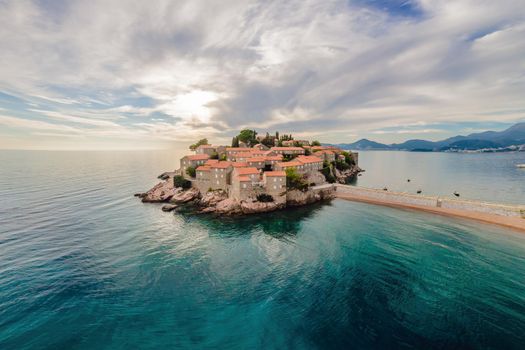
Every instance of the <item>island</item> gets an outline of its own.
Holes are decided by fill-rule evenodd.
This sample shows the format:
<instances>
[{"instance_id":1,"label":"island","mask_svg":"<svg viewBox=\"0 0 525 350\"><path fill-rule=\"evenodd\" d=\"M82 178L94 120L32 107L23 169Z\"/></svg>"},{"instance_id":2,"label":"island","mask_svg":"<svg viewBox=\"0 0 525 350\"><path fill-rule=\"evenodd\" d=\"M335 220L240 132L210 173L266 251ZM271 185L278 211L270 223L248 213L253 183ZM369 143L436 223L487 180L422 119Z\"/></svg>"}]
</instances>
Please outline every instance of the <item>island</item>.
<instances>
[{"instance_id":1,"label":"island","mask_svg":"<svg viewBox=\"0 0 525 350\"><path fill-rule=\"evenodd\" d=\"M194 213L213 213L223 215L237 215L267 212L290 207L310 204L335 197L336 183L346 183L362 171L358 165L358 153L343 150L334 146L323 146L317 141L299 140L289 134L281 135L277 132L273 135L260 135L254 130L245 129L233 138L230 146L208 144L208 139L203 139L190 146L192 153L181 158L179 170L163 173L159 177L162 181L146 192L135 194L146 203L168 203L161 208L165 211L190 211Z\"/></svg>"}]
</instances>

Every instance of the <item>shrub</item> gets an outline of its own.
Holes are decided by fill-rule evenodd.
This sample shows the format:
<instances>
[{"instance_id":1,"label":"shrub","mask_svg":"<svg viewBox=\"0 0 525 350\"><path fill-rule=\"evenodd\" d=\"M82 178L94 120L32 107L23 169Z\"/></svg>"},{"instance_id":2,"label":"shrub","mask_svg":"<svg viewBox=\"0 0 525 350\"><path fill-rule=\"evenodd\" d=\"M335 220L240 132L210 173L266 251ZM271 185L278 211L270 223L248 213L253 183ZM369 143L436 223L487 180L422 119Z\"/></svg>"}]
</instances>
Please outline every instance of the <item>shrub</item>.
<instances>
[{"instance_id":1,"label":"shrub","mask_svg":"<svg viewBox=\"0 0 525 350\"><path fill-rule=\"evenodd\" d=\"M217 152L213 152L210 156L210 159L219 159L219 154Z\"/></svg>"},{"instance_id":2,"label":"shrub","mask_svg":"<svg viewBox=\"0 0 525 350\"><path fill-rule=\"evenodd\" d=\"M256 198L258 202L273 202L274 200L274 199L271 195L263 193L257 195Z\"/></svg>"},{"instance_id":3,"label":"shrub","mask_svg":"<svg viewBox=\"0 0 525 350\"><path fill-rule=\"evenodd\" d=\"M222 161L226 161L227 159L227 158L226 154L224 154L220 156L219 160Z\"/></svg>"},{"instance_id":4,"label":"shrub","mask_svg":"<svg viewBox=\"0 0 525 350\"><path fill-rule=\"evenodd\" d=\"M355 165L355 162L353 157L349 152L343 151L342 154L343 155L345 156L345 161L347 164L352 166Z\"/></svg>"},{"instance_id":5,"label":"shrub","mask_svg":"<svg viewBox=\"0 0 525 350\"><path fill-rule=\"evenodd\" d=\"M302 177L298 174L296 170L292 168L288 168L287 170L286 168L286 182L287 188L291 189L295 189L303 191L306 191L308 188L308 183L305 182Z\"/></svg>"},{"instance_id":6,"label":"shrub","mask_svg":"<svg viewBox=\"0 0 525 350\"><path fill-rule=\"evenodd\" d=\"M186 168L186 174L191 177L194 178L195 178L196 174L196 168L191 166Z\"/></svg>"},{"instance_id":7,"label":"shrub","mask_svg":"<svg viewBox=\"0 0 525 350\"><path fill-rule=\"evenodd\" d=\"M321 169L321 173L324 175L325 179L328 183L334 183L336 182L336 178L332 175L331 170L332 169L328 166Z\"/></svg>"},{"instance_id":8,"label":"shrub","mask_svg":"<svg viewBox=\"0 0 525 350\"><path fill-rule=\"evenodd\" d=\"M288 155L290 154L286 154L284 155L283 156L283 160L284 162L293 160L294 159L298 156L294 154Z\"/></svg>"},{"instance_id":9,"label":"shrub","mask_svg":"<svg viewBox=\"0 0 525 350\"><path fill-rule=\"evenodd\" d=\"M193 144L189 147L191 150L195 150L197 148L201 145L205 145L208 144L208 140L205 138L200 140L197 143Z\"/></svg>"},{"instance_id":10,"label":"shrub","mask_svg":"<svg viewBox=\"0 0 525 350\"><path fill-rule=\"evenodd\" d=\"M335 163L336 168L339 170L346 170L350 168L351 166L347 163L341 160L337 160Z\"/></svg>"},{"instance_id":11,"label":"shrub","mask_svg":"<svg viewBox=\"0 0 525 350\"><path fill-rule=\"evenodd\" d=\"M176 175L178 176L174 176L173 180L174 184L174 187L180 187L184 189L188 189L192 186L191 181L188 180L183 177L184 176Z\"/></svg>"},{"instance_id":12,"label":"shrub","mask_svg":"<svg viewBox=\"0 0 525 350\"><path fill-rule=\"evenodd\" d=\"M311 146L321 146L320 142L316 140L314 140L313 142L312 140Z\"/></svg>"}]
</instances>

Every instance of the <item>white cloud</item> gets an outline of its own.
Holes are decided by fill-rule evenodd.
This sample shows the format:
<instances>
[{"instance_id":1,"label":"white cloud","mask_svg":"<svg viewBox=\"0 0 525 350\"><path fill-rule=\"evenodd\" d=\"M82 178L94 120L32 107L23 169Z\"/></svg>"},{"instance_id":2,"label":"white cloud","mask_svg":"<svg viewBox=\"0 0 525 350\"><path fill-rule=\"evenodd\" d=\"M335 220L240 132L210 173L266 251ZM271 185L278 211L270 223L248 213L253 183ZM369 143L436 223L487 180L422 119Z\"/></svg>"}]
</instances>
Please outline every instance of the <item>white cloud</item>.
<instances>
[{"instance_id":1,"label":"white cloud","mask_svg":"<svg viewBox=\"0 0 525 350\"><path fill-rule=\"evenodd\" d=\"M305 135L314 134L325 141L344 142L351 136L398 128L397 134L420 134L438 132L431 127L417 130L403 127L441 123L488 121L516 121L524 117L525 65L525 13L520 1L420 0L421 15L392 13L357 2L339 0L243 1L170 1L140 2L95 0L48 4L23 0L0 2L0 90L26 101L27 107L0 106L10 113L26 107L24 117L38 120L43 116L54 122L47 124L78 128L87 137L138 137L147 140L190 140L202 135L226 140L238 127L268 128ZM172 118L169 122L158 114ZM391 133L383 133L385 141Z\"/></svg>"}]
</instances>

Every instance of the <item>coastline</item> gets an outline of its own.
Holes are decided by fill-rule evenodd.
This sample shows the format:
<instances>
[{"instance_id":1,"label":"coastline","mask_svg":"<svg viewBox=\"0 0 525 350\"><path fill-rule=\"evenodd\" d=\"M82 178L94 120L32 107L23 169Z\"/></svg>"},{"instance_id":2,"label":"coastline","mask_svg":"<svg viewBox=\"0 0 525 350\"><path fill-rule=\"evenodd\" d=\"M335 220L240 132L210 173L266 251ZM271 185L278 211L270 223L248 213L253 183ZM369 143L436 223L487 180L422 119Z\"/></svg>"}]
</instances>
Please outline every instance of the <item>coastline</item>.
<instances>
[{"instance_id":1,"label":"coastline","mask_svg":"<svg viewBox=\"0 0 525 350\"><path fill-rule=\"evenodd\" d=\"M414 203L404 203L400 201L392 200L381 198L374 198L370 196L360 195L353 193L345 193L340 191L336 191L336 198L352 201L397 208L421 211L446 216L474 220L480 222L501 226L525 233L525 219L517 216L506 216L469 210L437 207Z\"/></svg>"}]
</instances>

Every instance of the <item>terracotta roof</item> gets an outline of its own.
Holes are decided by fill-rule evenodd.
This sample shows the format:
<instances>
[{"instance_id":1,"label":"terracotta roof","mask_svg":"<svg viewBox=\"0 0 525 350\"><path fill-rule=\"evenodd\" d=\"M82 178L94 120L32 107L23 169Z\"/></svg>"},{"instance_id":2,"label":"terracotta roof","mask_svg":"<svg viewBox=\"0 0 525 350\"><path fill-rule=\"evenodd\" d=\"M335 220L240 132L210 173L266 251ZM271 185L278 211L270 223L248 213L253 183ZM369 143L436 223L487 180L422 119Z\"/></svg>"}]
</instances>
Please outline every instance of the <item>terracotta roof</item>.
<instances>
[{"instance_id":1,"label":"terracotta roof","mask_svg":"<svg viewBox=\"0 0 525 350\"><path fill-rule=\"evenodd\" d=\"M232 165L232 163L227 161L221 161L210 165L210 168L227 168Z\"/></svg>"},{"instance_id":2,"label":"terracotta roof","mask_svg":"<svg viewBox=\"0 0 525 350\"><path fill-rule=\"evenodd\" d=\"M232 162L231 165L235 168L247 167L249 166L247 162Z\"/></svg>"},{"instance_id":3,"label":"terracotta roof","mask_svg":"<svg viewBox=\"0 0 525 350\"><path fill-rule=\"evenodd\" d=\"M265 156L266 160L271 161L281 161L283 159L282 155L277 155L279 156Z\"/></svg>"},{"instance_id":4,"label":"terracotta roof","mask_svg":"<svg viewBox=\"0 0 525 350\"><path fill-rule=\"evenodd\" d=\"M259 170L254 167L248 167L246 168L236 168L235 172L236 170L237 175L246 175L255 174L259 174Z\"/></svg>"},{"instance_id":5,"label":"terracotta roof","mask_svg":"<svg viewBox=\"0 0 525 350\"><path fill-rule=\"evenodd\" d=\"M196 167L198 168L195 170L200 171L210 171L211 167L210 169L210 166L203 165L203 166Z\"/></svg>"},{"instance_id":6,"label":"terracotta roof","mask_svg":"<svg viewBox=\"0 0 525 350\"><path fill-rule=\"evenodd\" d=\"M245 147L227 147L226 150L227 151L245 152L247 152L251 150L251 148Z\"/></svg>"},{"instance_id":7,"label":"terracotta roof","mask_svg":"<svg viewBox=\"0 0 525 350\"><path fill-rule=\"evenodd\" d=\"M266 161L266 157L254 157L246 159L246 162L250 163L251 162L264 162Z\"/></svg>"},{"instance_id":8,"label":"terracotta roof","mask_svg":"<svg viewBox=\"0 0 525 350\"><path fill-rule=\"evenodd\" d=\"M219 160L217 159L208 159L205 163L205 165L209 165L214 164L219 162Z\"/></svg>"},{"instance_id":9,"label":"terracotta roof","mask_svg":"<svg viewBox=\"0 0 525 350\"><path fill-rule=\"evenodd\" d=\"M298 166L303 165L301 162L297 161L290 161L288 162L281 162L276 164L277 166L288 167Z\"/></svg>"},{"instance_id":10,"label":"terracotta roof","mask_svg":"<svg viewBox=\"0 0 525 350\"><path fill-rule=\"evenodd\" d=\"M301 147L272 147L271 150L282 151L303 151L305 150Z\"/></svg>"},{"instance_id":11,"label":"terracotta roof","mask_svg":"<svg viewBox=\"0 0 525 350\"><path fill-rule=\"evenodd\" d=\"M196 155L188 155L184 157L186 157L190 160L205 160L209 159L209 155L205 154L198 154Z\"/></svg>"},{"instance_id":12,"label":"terracotta roof","mask_svg":"<svg viewBox=\"0 0 525 350\"><path fill-rule=\"evenodd\" d=\"M324 161L320 158L315 156L299 156L295 159L299 162L304 164L311 163L315 163L322 162Z\"/></svg>"},{"instance_id":13,"label":"terracotta roof","mask_svg":"<svg viewBox=\"0 0 525 350\"><path fill-rule=\"evenodd\" d=\"M247 176L239 176L238 179L240 182L244 182L251 181L251 179Z\"/></svg>"},{"instance_id":14,"label":"terracotta roof","mask_svg":"<svg viewBox=\"0 0 525 350\"><path fill-rule=\"evenodd\" d=\"M283 171L268 171L264 173L267 177L285 177L286 175L287 174Z\"/></svg>"}]
</instances>

